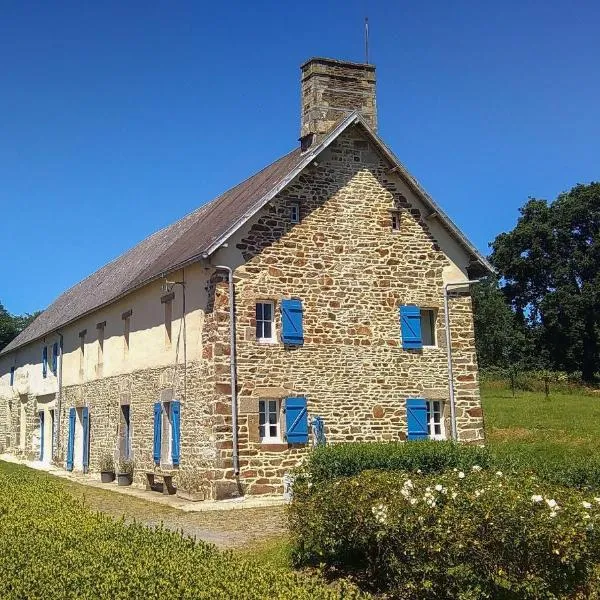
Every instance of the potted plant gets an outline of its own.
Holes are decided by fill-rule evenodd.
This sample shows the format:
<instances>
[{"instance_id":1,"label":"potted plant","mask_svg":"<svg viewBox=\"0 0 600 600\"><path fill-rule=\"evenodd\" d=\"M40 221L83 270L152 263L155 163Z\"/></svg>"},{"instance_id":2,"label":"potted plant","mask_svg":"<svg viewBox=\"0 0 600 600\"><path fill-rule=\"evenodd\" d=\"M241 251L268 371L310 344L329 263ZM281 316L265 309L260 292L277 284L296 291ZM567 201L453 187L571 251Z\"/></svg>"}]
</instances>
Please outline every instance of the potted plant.
<instances>
[{"instance_id":1,"label":"potted plant","mask_svg":"<svg viewBox=\"0 0 600 600\"><path fill-rule=\"evenodd\" d=\"M101 483L112 483L115 479L115 468L113 456L108 453L104 453L101 458L100 461Z\"/></svg>"},{"instance_id":2,"label":"potted plant","mask_svg":"<svg viewBox=\"0 0 600 600\"><path fill-rule=\"evenodd\" d=\"M133 477L134 463L132 460L125 459L127 460L120 460L118 466L117 481L119 486L127 486L131 485Z\"/></svg>"}]
</instances>

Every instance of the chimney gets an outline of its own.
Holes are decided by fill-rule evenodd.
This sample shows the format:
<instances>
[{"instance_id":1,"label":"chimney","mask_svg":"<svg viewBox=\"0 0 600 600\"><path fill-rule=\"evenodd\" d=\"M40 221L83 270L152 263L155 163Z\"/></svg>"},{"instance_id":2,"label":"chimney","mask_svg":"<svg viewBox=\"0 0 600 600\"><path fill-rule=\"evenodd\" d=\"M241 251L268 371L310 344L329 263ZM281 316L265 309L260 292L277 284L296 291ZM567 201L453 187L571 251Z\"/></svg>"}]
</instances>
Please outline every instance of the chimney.
<instances>
[{"instance_id":1,"label":"chimney","mask_svg":"<svg viewBox=\"0 0 600 600\"><path fill-rule=\"evenodd\" d=\"M303 150L315 142L319 142L333 127L339 121L355 110L359 111L371 128L377 131L377 118L375 88L375 65L356 63L324 58L312 58L301 66L302 107L301 112L301 138Z\"/></svg>"}]
</instances>

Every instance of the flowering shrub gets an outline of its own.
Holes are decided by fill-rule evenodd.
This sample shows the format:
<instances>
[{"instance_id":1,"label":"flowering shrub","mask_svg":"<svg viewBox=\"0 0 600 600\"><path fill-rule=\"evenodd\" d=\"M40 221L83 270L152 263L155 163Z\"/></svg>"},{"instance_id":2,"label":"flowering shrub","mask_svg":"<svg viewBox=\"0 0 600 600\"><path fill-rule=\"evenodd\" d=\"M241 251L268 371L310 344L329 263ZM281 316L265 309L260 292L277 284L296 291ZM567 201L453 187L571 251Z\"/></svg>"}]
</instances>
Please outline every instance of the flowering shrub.
<instances>
[{"instance_id":1,"label":"flowering shrub","mask_svg":"<svg viewBox=\"0 0 600 600\"><path fill-rule=\"evenodd\" d=\"M453 468L469 469L476 464L487 468L491 463L491 456L488 450L482 447L455 443L448 441L420 441L411 443L395 442L347 443L316 447L308 456L303 469L305 473L314 483L328 480L341 476L351 476L366 470L409 471L428 473L440 472Z\"/></svg>"},{"instance_id":2,"label":"flowering shrub","mask_svg":"<svg viewBox=\"0 0 600 600\"><path fill-rule=\"evenodd\" d=\"M0 597L4 600L36 599L119 600L144 598L211 599L287 599L314 600L352 599L362 597L355 589L343 584L335 588L327 586L319 580L262 567L218 551L215 547L160 528L153 530L139 524L128 525L90 511L63 490L61 483L34 471L0 462Z\"/></svg>"},{"instance_id":3,"label":"flowering shrub","mask_svg":"<svg viewBox=\"0 0 600 600\"><path fill-rule=\"evenodd\" d=\"M597 567L600 562L600 498L569 489L553 488L532 477L509 476L474 466L466 472L457 468L443 474L421 475L386 472L364 472L357 476L309 485L305 479L296 486L289 512L295 559L299 564L317 563L358 573L364 581L394 598L503 599L563 598L593 598L599 583Z\"/></svg>"}]
</instances>

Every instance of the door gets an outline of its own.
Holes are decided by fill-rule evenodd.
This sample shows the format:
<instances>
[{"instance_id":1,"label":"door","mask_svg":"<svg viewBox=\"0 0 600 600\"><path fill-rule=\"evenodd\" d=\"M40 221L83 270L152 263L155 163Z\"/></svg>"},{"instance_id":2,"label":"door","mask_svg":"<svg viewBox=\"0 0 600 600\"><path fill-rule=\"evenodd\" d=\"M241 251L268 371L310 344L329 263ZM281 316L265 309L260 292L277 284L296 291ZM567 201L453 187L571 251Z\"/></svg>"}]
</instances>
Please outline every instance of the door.
<instances>
[{"instance_id":1,"label":"door","mask_svg":"<svg viewBox=\"0 0 600 600\"><path fill-rule=\"evenodd\" d=\"M39 460L43 462L45 455L44 449L45 451L45 412L40 410L39 415L39 426L40 434L39 432L40 443L39 456Z\"/></svg>"}]
</instances>

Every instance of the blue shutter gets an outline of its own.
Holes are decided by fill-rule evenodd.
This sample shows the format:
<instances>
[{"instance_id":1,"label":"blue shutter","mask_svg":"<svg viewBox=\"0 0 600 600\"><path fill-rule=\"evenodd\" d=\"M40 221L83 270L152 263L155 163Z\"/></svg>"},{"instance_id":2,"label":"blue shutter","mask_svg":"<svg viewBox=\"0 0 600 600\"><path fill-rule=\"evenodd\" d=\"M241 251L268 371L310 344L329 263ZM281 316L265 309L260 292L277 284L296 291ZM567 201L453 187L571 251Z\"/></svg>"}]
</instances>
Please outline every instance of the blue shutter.
<instances>
[{"instance_id":1,"label":"blue shutter","mask_svg":"<svg viewBox=\"0 0 600 600\"><path fill-rule=\"evenodd\" d=\"M90 430L89 412L88 407L82 407L82 419L83 441L82 463L84 472L88 472L89 468Z\"/></svg>"},{"instance_id":2,"label":"blue shutter","mask_svg":"<svg viewBox=\"0 0 600 600\"><path fill-rule=\"evenodd\" d=\"M47 378L48 357L48 351L47 346L43 346L42 360L42 364L43 378Z\"/></svg>"},{"instance_id":3,"label":"blue shutter","mask_svg":"<svg viewBox=\"0 0 600 600\"><path fill-rule=\"evenodd\" d=\"M172 465L178 465L180 460L180 401L171 401L172 433Z\"/></svg>"},{"instance_id":4,"label":"blue shutter","mask_svg":"<svg viewBox=\"0 0 600 600\"><path fill-rule=\"evenodd\" d=\"M153 453L154 464L160 464L161 450L161 411L162 407L160 402L154 404L154 430Z\"/></svg>"},{"instance_id":5,"label":"blue shutter","mask_svg":"<svg viewBox=\"0 0 600 600\"><path fill-rule=\"evenodd\" d=\"M44 413L43 411L39 413L40 438L40 445L39 460L43 462L44 456Z\"/></svg>"},{"instance_id":6,"label":"blue shutter","mask_svg":"<svg viewBox=\"0 0 600 600\"><path fill-rule=\"evenodd\" d=\"M429 437L427 417L427 401L420 398L411 398L406 401L407 418L408 440L415 440L426 439Z\"/></svg>"},{"instance_id":7,"label":"blue shutter","mask_svg":"<svg viewBox=\"0 0 600 600\"><path fill-rule=\"evenodd\" d=\"M307 403L306 398L302 397L288 397L285 403L286 427L286 435L288 443L304 443L308 442L308 426Z\"/></svg>"},{"instance_id":8,"label":"blue shutter","mask_svg":"<svg viewBox=\"0 0 600 600\"><path fill-rule=\"evenodd\" d=\"M73 470L74 456L75 423L76 415L76 408L71 408L69 412L69 426L67 446L67 459L66 464L68 472Z\"/></svg>"},{"instance_id":9,"label":"blue shutter","mask_svg":"<svg viewBox=\"0 0 600 600\"><path fill-rule=\"evenodd\" d=\"M282 334L282 340L284 344L293 345L302 345L304 341L303 334L303 312L301 300L295 299L281 300Z\"/></svg>"},{"instance_id":10,"label":"blue shutter","mask_svg":"<svg viewBox=\"0 0 600 600\"><path fill-rule=\"evenodd\" d=\"M402 305L400 308L400 316L403 349L419 349L423 347L421 332L421 315L419 306L407 305Z\"/></svg>"},{"instance_id":11,"label":"blue shutter","mask_svg":"<svg viewBox=\"0 0 600 600\"><path fill-rule=\"evenodd\" d=\"M14 386L15 367L13 365L10 370L10 386Z\"/></svg>"},{"instance_id":12,"label":"blue shutter","mask_svg":"<svg viewBox=\"0 0 600 600\"><path fill-rule=\"evenodd\" d=\"M57 375L58 352L58 344L56 341L53 345L52 354L52 371L55 376Z\"/></svg>"}]
</instances>

